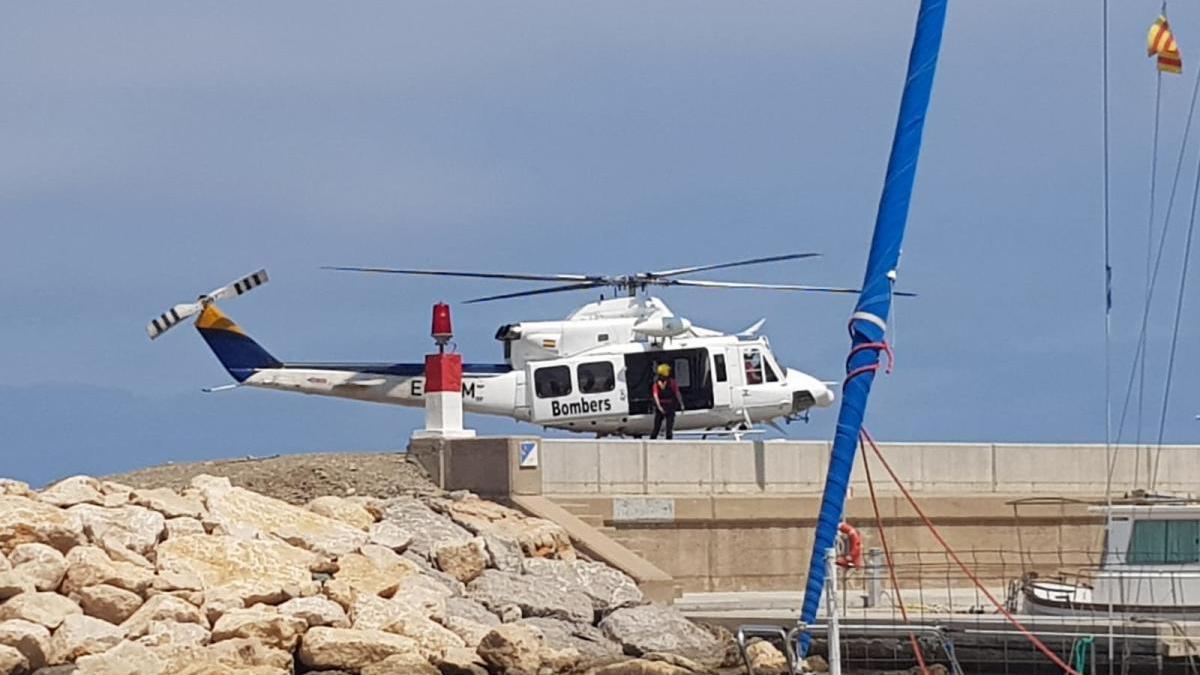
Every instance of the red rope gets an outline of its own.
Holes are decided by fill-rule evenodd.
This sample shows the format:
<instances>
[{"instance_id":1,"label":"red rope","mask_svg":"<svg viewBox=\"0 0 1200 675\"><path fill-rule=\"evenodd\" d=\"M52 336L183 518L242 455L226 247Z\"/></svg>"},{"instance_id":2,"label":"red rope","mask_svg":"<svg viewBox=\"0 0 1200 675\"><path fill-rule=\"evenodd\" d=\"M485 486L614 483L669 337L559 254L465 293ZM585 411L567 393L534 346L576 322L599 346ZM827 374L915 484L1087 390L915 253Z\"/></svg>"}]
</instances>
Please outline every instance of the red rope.
<instances>
[{"instance_id":1,"label":"red rope","mask_svg":"<svg viewBox=\"0 0 1200 675\"><path fill-rule=\"evenodd\" d=\"M885 557L896 603L899 608L905 625L911 627L911 623L905 606L901 596L901 591L898 581L893 560L887 541L886 535L877 500L867 453L863 452L864 466L877 529ZM915 634L909 629L908 637L923 675L929 675L922 651Z\"/></svg>"},{"instance_id":2,"label":"red rope","mask_svg":"<svg viewBox=\"0 0 1200 675\"><path fill-rule=\"evenodd\" d=\"M887 362L885 373L889 374L892 372L894 361L894 354L889 344L885 341L879 342L870 342L857 345L852 348L847 358L846 365L848 372L844 380L845 383L864 373L877 371L880 366L878 363L862 366L853 370L849 370L850 362L856 353L866 350L872 350L883 351L887 358Z\"/></svg>"},{"instance_id":3,"label":"red rope","mask_svg":"<svg viewBox=\"0 0 1200 675\"><path fill-rule=\"evenodd\" d=\"M1066 673L1070 675L1082 675L1067 664L1009 612L1005 608L982 583L974 573L964 564L923 511L885 459L879 448L869 433L863 428L862 434L899 489L928 529L962 571L1006 619L1041 652Z\"/></svg>"}]
</instances>

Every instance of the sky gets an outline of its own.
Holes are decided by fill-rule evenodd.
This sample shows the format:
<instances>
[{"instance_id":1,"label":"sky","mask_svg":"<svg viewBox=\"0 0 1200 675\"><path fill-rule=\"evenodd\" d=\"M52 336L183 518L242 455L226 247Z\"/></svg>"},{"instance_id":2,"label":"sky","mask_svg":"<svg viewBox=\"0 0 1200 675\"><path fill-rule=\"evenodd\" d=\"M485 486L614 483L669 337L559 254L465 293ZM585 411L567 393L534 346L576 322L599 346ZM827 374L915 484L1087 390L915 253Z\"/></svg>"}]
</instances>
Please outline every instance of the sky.
<instances>
[{"instance_id":1,"label":"sky","mask_svg":"<svg viewBox=\"0 0 1200 675\"><path fill-rule=\"evenodd\" d=\"M625 273L800 251L822 252L822 258L711 274L712 279L856 286L860 283L895 121L917 0L430 3L287 2L15 3L0 26L0 90L0 474L37 483L76 473L106 474L164 462L313 451L398 450L424 418L421 410L249 390L204 394L229 378L192 329L180 328L151 344L146 321L173 304L265 266L273 281L223 308L275 355L285 359L416 361L429 350L429 305L522 288L479 281L396 278L323 272L320 265L371 265L565 273ZM1104 442L1106 369L1119 418L1145 290L1155 75L1144 41L1159 2L1110 3L1111 248L1114 276L1111 359L1105 361L1102 216L1101 17L1092 0L951 1L898 283L920 297L898 301L892 327L897 369L876 384L867 423L882 440ZM852 297L681 288L660 294L676 312L703 326L738 331L760 318L782 362L827 380L841 379ZM1141 437L1156 438L1196 155L1189 143L1151 325ZM1200 51L1200 7L1181 4L1170 13L1184 55L1185 75L1163 80L1156 231L1160 230ZM562 317L591 295L563 294L454 308L458 345L470 361L500 361L499 324ZM1200 441L1200 384L1193 350L1200 335L1196 274L1189 278L1165 434L1167 442ZM792 438L831 439L836 408L786 428ZM504 419L468 416L467 423L485 434L537 431ZM1134 405L1122 438L1138 435Z\"/></svg>"}]
</instances>

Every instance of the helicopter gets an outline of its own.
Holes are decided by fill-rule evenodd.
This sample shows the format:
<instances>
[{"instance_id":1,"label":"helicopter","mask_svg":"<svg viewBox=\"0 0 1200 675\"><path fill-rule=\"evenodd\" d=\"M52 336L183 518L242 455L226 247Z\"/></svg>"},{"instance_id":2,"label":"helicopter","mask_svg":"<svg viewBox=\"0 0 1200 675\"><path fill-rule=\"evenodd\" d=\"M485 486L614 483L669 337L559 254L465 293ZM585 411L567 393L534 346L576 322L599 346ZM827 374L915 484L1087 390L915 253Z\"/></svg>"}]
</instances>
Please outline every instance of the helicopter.
<instances>
[{"instance_id":1,"label":"helicopter","mask_svg":"<svg viewBox=\"0 0 1200 675\"><path fill-rule=\"evenodd\" d=\"M815 253L796 253L739 261L617 276L505 273L364 267L326 267L337 271L553 282L550 286L471 299L466 304L569 291L609 288L625 294L584 304L562 320L517 322L501 325L494 337L503 344L503 363L464 363L462 380L463 412L500 416L548 428L607 436L644 436L650 433L653 420L652 381L659 364L670 365L685 405L676 418L675 430L714 433L751 430L759 423L781 430L777 422L806 419L809 409L830 406L835 399L831 384L777 362L767 338L759 334L764 319L735 335L707 329L673 313L661 299L645 293L651 287L679 286L857 294L857 289L783 284L766 284L679 278L697 272L819 256ZM232 283L199 296L195 302L178 304L150 322L146 331L152 340L191 317L204 340L236 382L208 392L245 386L415 407L424 407L424 363L351 363L282 361L271 355L215 305L248 292L269 281L264 269Z\"/></svg>"}]
</instances>

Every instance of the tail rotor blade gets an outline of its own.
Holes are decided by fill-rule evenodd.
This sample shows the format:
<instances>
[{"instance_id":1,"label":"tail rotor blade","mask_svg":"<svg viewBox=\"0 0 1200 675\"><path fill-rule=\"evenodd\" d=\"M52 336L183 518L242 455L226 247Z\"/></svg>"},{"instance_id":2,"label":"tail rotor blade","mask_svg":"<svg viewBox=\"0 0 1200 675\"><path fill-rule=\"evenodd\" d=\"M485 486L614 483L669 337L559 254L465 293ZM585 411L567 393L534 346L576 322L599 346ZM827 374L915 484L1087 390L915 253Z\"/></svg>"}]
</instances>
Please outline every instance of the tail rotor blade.
<instances>
[{"instance_id":1,"label":"tail rotor blade","mask_svg":"<svg viewBox=\"0 0 1200 675\"><path fill-rule=\"evenodd\" d=\"M200 303L185 303L176 305L151 321L146 327L148 335L151 340L155 339L181 322L199 312L202 307Z\"/></svg>"},{"instance_id":2,"label":"tail rotor blade","mask_svg":"<svg viewBox=\"0 0 1200 675\"><path fill-rule=\"evenodd\" d=\"M224 300L239 296L265 283L269 280L265 269L261 269L256 272L228 285L210 292L206 297L212 300Z\"/></svg>"}]
</instances>

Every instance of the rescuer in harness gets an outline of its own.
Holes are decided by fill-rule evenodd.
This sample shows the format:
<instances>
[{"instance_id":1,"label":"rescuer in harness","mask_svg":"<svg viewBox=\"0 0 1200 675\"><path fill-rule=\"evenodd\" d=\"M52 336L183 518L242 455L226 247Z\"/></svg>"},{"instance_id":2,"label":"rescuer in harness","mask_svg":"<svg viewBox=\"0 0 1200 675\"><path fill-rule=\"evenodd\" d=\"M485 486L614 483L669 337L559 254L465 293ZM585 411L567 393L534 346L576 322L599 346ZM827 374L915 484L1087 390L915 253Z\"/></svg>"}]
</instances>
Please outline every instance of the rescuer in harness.
<instances>
[{"instance_id":1,"label":"rescuer in harness","mask_svg":"<svg viewBox=\"0 0 1200 675\"><path fill-rule=\"evenodd\" d=\"M652 397L655 407L655 415L651 439L656 439L662 427L664 418L666 422L665 439L673 439L673 430L676 413L684 411L684 406L678 383L671 374L671 367L666 363L657 365L657 377L652 384Z\"/></svg>"}]
</instances>

